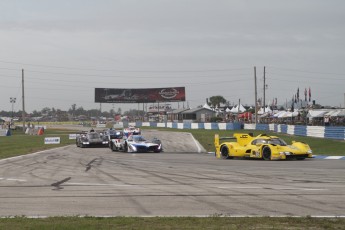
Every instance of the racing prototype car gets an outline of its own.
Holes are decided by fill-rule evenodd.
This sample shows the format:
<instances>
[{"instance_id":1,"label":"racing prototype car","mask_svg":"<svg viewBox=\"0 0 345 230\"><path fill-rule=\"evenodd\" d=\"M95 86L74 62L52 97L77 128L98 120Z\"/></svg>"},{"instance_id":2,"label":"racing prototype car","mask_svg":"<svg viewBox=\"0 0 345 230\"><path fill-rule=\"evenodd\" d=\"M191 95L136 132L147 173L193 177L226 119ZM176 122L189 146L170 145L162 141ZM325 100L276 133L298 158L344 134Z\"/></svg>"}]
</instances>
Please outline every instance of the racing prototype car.
<instances>
[{"instance_id":1,"label":"racing prototype car","mask_svg":"<svg viewBox=\"0 0 345 230\"><path fill-rule=\"evenodd\" d=\"M141 133L141 129L134 126L129 126L128 128L124 128L124 130L123 131L125 136L128 137L131 135L140 135Z\"/></svg>"},{"instance_id":2,"label":"racing prototype car","mask_svg":"<svg viewBox=\"0 0 345 230\"><path fill-rule=\"evenodd\" d=\"M153 141L149 141L145 139L142 135L132 135L125 139L122 145L123 150L126 152L153 152L158 153L162 151L162 144L160 140L156 138L153 139Z\"/></svg>"},{"instance_id":3,"label":"racing prototype car","mask_svg":"<svg viewBox=\"0 0 345 230\"><path fill-rule=\"evenodd\" d=\"M306 158L312 158L312 151L307 143L292 141L292 145L288 145L285 141L278 137L274 136L270 136L265 134L261 134L255 137L250 134L240 133L236 133L231 137L219 137L218 133L215 136L215 146L216 150L215 154L217 158L230 159L236 157L241 157L254 158L268 160L277 160L292 159L303 160ZM231 142L231 141L221 143L220 140L224 140L226 139L231 139L236 141Z\"/></svg>"},{"instance_id":4,"label":"racing prototype car","mask_svg":"<svg viewBox=\"0 0 345 230\"><path fill-rule=\"evenodd\" d=\"M90 132L84 132L77 134L76 141L76 146L79 147L108 147L108 140L106 135L103 135L103 133L99 133L91 130Z\"/></svg>"},{"instance_id":5,"label":"racing prototype car","mask_svg":"<svg viewBox=\"0 0 345 230\"><path fill-rule=\"evenodd\" d=\"M124 135L123 131L117 130L110 130L106 133L108 133L109 147L112 151L116 151L123 150L124 136Z\"/></svg>"}]
</instances>

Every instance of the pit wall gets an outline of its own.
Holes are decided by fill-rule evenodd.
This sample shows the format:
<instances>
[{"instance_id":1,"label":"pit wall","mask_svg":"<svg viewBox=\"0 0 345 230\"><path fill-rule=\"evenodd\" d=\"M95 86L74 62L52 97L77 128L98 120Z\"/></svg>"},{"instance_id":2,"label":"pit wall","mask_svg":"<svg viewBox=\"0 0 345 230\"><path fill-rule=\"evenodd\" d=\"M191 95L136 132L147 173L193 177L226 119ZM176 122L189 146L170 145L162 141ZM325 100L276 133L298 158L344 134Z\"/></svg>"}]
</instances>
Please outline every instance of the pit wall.
<instances>
[{"instance_id":1,"label":"pit wall","mask_svg":"<svg viewBox=\"0 0 345 230\"><path fill-rule=\"evenodd\" d=\"M149 122L131 122L127 124L123 123L124 127L128 125L139 127L159 127L163 128L186 129L194 129L217 130L238 130L242 129L251 130L274 131L274 132L287 134L299 136L304 136L324 138L343 140L345 140L345 126L314 126L292 125L270 124L252 124L230 123L192 123L188 122L182 123L169 122L165 123Z\"/></svg>"}]
</instances>

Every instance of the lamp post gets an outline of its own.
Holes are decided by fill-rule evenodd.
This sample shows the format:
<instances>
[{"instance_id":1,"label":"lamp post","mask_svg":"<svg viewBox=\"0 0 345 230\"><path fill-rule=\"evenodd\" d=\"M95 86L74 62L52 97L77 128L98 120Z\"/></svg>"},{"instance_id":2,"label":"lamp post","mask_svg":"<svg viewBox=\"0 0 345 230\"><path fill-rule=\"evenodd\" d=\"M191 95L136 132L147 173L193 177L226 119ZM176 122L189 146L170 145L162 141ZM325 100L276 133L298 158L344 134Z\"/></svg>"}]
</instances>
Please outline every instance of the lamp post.
<instances>
[{"instance_id":1,"label":"lamp post","mask_svg":"<svg viewBox=\"0 0 345 230\"><path fill-rule=\"evenodd\" d=\"M12 97L10 97L10 103L12 103L12 119L13 121L14 110L13 106L14 108L14 105L15 101L16 103L16 98Z\"/></svg>"},{"instance_id":2,"label":"lamp post","mask_svg":"<svg viewBox=\"0 0 345 230\"><path fill-rule=\"evenodd\" d=\"M10 97L10 102L12 105L12 114L11 121L9 127L10 130L10 126L11 126L13 122L14 108L13 109L14 105L15 101L16 103L16 98L12 97Z\"/></svg>"}]
</instances>

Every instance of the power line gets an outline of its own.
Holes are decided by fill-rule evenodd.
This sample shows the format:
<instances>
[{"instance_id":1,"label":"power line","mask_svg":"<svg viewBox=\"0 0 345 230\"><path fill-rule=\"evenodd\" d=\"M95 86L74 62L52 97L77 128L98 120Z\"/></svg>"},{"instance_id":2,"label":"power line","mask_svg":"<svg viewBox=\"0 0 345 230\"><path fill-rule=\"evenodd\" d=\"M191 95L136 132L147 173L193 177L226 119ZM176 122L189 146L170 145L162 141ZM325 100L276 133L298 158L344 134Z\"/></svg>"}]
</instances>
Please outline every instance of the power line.
<instances>
[{"instance_id":1,"label":"power line","mask_svg":"<svg viewBox=\"0 0 345 230\"><path fill-rule=\"evenodd\" d=\"M287 78L294 77L311 79L316 80L337 80L344 81L345 79L345 78L333 78L328 76L322 77L324 78L318 77L316 79L315 75L313 76L297 75L293 75L289 74L289 75L277 73L275 72L269 72L269 74L271 74L272 76L272 74L276 77L283 77Z\"/></svg>"},{"instance_id":2,"label":"power line","mask_svg":"<svg viewBox=\"0 0 345 230\"><path fill-rule=\"evenodd\" d=\"M323 72L309 71L298 69L293 69L278 67L270 66L270 68L275 69L294 72L298 72L307 73L314 74L335 75L344 75L345 77L345 73L339 73Z\"/></svg>"},{"instance_id":3,"label":"power line","mask_svg":"<svg viewBox=\"0 0 345 230\"><path fill-rule=\"evenodd\" d=\"M292 82L297 84L302 83L306 83L310 85L311 83L310 81L306 80L304 81L299 79L298 82L295 80L281 79L271 78L272 77L268 78L270 80L277 81ZM339 85L339 83L333 82L319 82L313 81L312 83L313 85L317 84L322 85L328 84L326 85Z\"/></svg>"},{"instance_id":4,"label":"power line","mask_svg":"<svg viewBox=\"0 0 345 230\"><path fill-rule=\"evenodd\" d=\"M249 68L244 67L236 68L218 69L214 69L194 70L127 70L107 69L97 69L91 68L71 67L62 66L42 65L35 64L7 61L0 60L1 63L14 64L18 65L31 66L60 69L79 70L99 71L112 72L126 72L130 73L134 72L157 73L179 73L179 72L183 73L187 73L192 72L192 73L197 72L222 72L238 70L249 70Z\"/></svg>"}]
</instances>

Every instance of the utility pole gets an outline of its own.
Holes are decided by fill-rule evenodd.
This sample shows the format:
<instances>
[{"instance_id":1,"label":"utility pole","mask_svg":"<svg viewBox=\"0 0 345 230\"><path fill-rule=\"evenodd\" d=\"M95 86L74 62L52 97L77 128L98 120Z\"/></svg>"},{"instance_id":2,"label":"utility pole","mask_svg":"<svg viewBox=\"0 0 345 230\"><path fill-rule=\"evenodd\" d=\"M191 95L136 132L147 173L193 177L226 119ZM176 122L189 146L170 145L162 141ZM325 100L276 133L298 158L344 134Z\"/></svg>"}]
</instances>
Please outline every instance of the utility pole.
<instances>
[{"instance_id":1,"label":"utility pole","mask_svg":"<svg viewBox=\"0 0 345 230\"><path fill-rule=\"evenodd\" d=\"M265 114L265 90L266 86L265 79L265 67L264 65L264 70L263 77L264 81L263 82L263 111Z\"/></svg>"},{"instance_id":2,"label":"utility pole","mask_svg":"<svg viewBox=\"0 0 345 230\"><path fill-rule=\"evenodd\" d=\"M26 130L25 129L25 102L24 98L25 100L24 93L24 69L22 69L22 112L23 128L23 129L24 134Z\"/></svg>"},{"instance_id":3,"label":"utility pole","mask_svg":"<svg viewBox=\"0 0 345 230\"><path fill-rule=\"evenodd\" d=\"M257 103L257 85L256 72L256 68L254 65L254 72L255 88L255 124L257 124L257 110L258 112Z\"/></svg>"},{"instance_id":4,"label":"utility pole","mask_svg":"<svg viewBox=\"0 0 345 230\"><path fill-rule=\"evenodd\" d=\"M285 110L287 110L288 109L287 104L287 100L286 98Z\"/></svg>"},{"instance_id":5,"label":"utility pole","mask_svg":"<svg viewBox=\"0 0 345 230\"><path fill-rule=\"evenodd\" d=\"M238 115L240 111L240 100L239 98L238 109Z\"/></svg>"}]
</instances>

